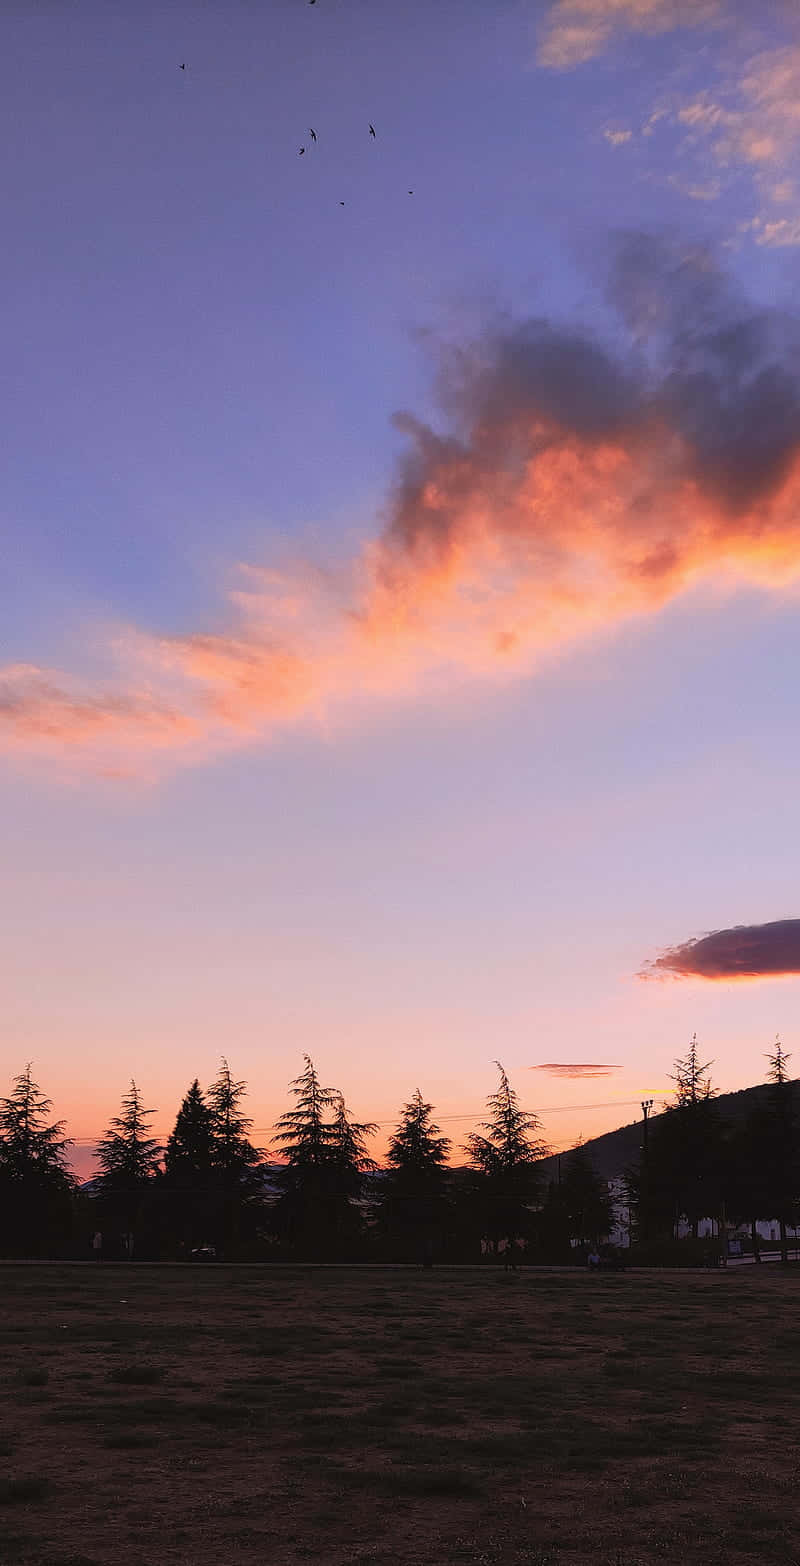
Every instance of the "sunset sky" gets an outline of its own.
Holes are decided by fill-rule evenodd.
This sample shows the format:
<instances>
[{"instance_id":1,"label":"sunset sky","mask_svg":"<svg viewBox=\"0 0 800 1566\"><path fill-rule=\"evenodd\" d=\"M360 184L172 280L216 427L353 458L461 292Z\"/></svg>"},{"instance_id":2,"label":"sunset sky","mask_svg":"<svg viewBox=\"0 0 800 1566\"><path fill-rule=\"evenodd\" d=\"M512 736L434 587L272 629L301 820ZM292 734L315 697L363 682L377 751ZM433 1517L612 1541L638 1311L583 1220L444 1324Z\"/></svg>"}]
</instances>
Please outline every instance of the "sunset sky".
<instances>
[{"instance_id":1,"label":"sunset sky","mask_svg":"<svg viewBox=\"0 0 800 1566\"><path fill-rule=\"evenodd\" d=\"M0 68L4 216L0 647L3 918L0 1092L28 1060L77 1139L99 1136L133 1075L166 1134L190 1078L212 1079L222 1054L250 1085L249 1108L264 1143L306 1051L359 1117L389 1124L417 1085L460 1145L496 1084L496 1057L556 1148L636 1118L643 1093L661 1102L693 1032L721 1090L760 1081L776 1032L800 1069L800 898L797 891L800 413L800 19L791 0L332 0L8 1Z\"/></svg>"}]
</instances>

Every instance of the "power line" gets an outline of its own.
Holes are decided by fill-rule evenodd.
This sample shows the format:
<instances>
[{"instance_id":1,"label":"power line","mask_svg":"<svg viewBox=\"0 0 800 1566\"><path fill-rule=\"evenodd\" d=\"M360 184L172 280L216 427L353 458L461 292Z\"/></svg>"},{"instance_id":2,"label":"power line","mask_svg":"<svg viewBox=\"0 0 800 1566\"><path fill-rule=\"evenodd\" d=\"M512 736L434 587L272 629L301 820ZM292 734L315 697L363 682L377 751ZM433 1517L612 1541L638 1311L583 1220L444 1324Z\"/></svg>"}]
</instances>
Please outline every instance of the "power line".
<instances>
[{"instance_id":1,"label":"power line","mask_svg":"<svg viewBox=\"0 0 800 1566\"><path fill-rule=\"evenodd\" d=\"M537 1117L547 1114L609 1108L638 1106L640 1102L638 1098L633 1100L615 1100L592 1103L573 1104L544 1107L536 1111ZM468 1121L479 1121L487 1112L485 1105L479 1110L473 1112L436 1116L437 1123L448 1123ZM98 1133L94 1135L76 1136L70 1139L75 1146L95 1145L105 1133ZM252 1126L250 1135L255 1136L267 1135L272 1133L274 1126ZM390 1119L372 1122L379 1129L399 1124L398 1117L394 1116Z\"/></svg>"}]
</instances>

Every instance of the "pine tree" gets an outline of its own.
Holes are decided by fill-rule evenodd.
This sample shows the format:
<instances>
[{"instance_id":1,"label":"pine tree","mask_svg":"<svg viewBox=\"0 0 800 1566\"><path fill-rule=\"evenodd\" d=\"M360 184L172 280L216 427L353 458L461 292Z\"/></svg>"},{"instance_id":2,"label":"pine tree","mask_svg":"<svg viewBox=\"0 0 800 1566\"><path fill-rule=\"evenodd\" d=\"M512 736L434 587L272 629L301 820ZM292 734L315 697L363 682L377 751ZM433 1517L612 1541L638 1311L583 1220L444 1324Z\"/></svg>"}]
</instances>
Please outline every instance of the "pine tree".
<instances>
[{"instance_id":1,"label":"pine tree","mask_svg":"<svg viewBox=\"0 0 800 1566\"><path fill-rule=\"evenodd\" d=\"M305 1069L289 1086L295 1100L295 1107L282 1115L278 1121L274 1141L291 1168L308 1167L321 1167L327 1164L331 1141L331 1129L326 1114L337 1095L334 1089L322 1087L312 1059L304 1054Z\"/></svg>"},{"instance_id":2,"label":"pine tree","mask_svg":"<svg viewBox=\"0 0 800 1566\"><path fill-rule=\"evenodd\" d=\"M363 1225L359 1204L364 1195L367 1174L375 1170L377 1165L367 1150L366 1139L375 1133L377 1126L373 1123L360 1123L351 1119L343 1095L338 1092L333 1098L330 1149L331 1181L329 1191L328 1214L332 1230L337 1234L339 1250L344 1245L350 1247L359 1239Z\"/></svg>"},{"instance_id":3,"label":"pine tree","mask_svg":"<svg viewBox=\"0 0 800 1566\"><path fill-rule=\"evenodd\" d=\"M259 1211L263 1190L260 1166L263 1158L263 1149L254 1147L246 1135L254 1122L242 1112L241 1103L247 1091L246 1082L234 1080L227 1061L223 1057L217 1078L208 1091L207 1098L211 1128L211 1157L214 1185L217 1193L216 1230L225 1255L231 1257L238 1254L245 1237L244 1229L252 1230Z\"/></svg>"},{"instance_id":4,"label":"pine tree","mask_svg":"<svg viewBox=\"0 0 800 1566\"><path fill-rule=\"evenodd\" d=\"M252 1119L243 1114L240 1105L247 1091L246 1082L234 1080L227 1062L223 1057L217 1078L208 1090L207 1099L211 1121L212 1143L212 1160L214 1167L240 1180L244 1179L262 1161L262 1151L251 1144L246 1135L253 1125Z\"/></svg>"},{"instance_id":5,"label":"pine tree","mask_svg":"<svg viewBox=\"0 0 800 1566\"><path fill-rule=\"evenodd\" d=\"M357 1199L363 1194L365 1174L376 1169L377 1165L367 1150L366 1139L378 1130L376 1123L359 1123L350 1118L343 1094L337 1092L333 1101L333 1117L330 1128L331 1133L330 1150L331 1165L336 1174L335 1183L338 1191L350 1199Z\"/></svg>"},{"instance_id":6,"label":"pine tree","mask_svg":"<svg viewBox=\"0 0 800 1566\"><path fill-rule=\"evenodd\" d=\"M579 1144L566 1156L560 1190L560 1198L570 1238L585 1241L599 1241L607 1237L613 1225L612 1205L608 1190L608 1183L597 1174L586 1149Z\"/></svg>"},{"instance_id":7,"label":"pine tree","mask_svg":"<svg viewBox=\"0 0 800 1566\"><path fill-rule=\"evenodd\" d=\"M540 1172L537 1165L549 1150L545 1142L536 1135L541 1126L537 1116L520 1108L516 1091L512 1088L502 1064L497 1061L501 1085L488 1099L489 1118L481 1124L486 1136L474 1132L468 1137L465 1149L477 1178L475 1193L479 1200L485 1235L496 1251L501 1240L512 1242L517 1238L529 1237L532 1227L532 1210L540 1197Z\"/></svg>"},{"instance_id":8,"label":"pine tree","mask_svg":"<svg viewBox=\"0 0 800 1566\"><path fill-rule=\"evenodd\" d=\"M15 1078L11 1096L0 1099L0 1158L4 1169L12 1179L23 1180L34 1173L68 1175L68 1149L73 1143L63 1135L64 1122L49 1123L52 1104L32 1078L29 1062L26 1069Z\"/></svg>"},{"instance_id":9,"label":"pine tree","mask_svg":"<svg viewBox=\"0 0 800 1566\"><path fill-rule=\"evenodd\" d=\"M769 1107L772 1130L771 1148L773 1153L767 1165L767 1177L773 1193L772 1206L779 1221L781 1256L782 1263L788 1262L787 1222L796 1225L797 1213L797 1201L800 1196L800 1148L798 1134L796 1095L795 1085L790 1079L787 1067L790 1057L783 1050L780 1039L776 1038L775 1048L768 1056Z\"/></svg>"},{"instance_id":10,"label":"pine tree","mask_svg":"<svg viewBox=\"0 0 800 1566\"><path fill-rule=\"evenodd\" d=\"M333 1181L334 1132L330 1122L329 1113L338 1096L333 1089L321 1085L313 1060L304 1054L304 1071L289 1085L296 1104L277 1120L273 1144L285 1162L277 1177L280 1194L273 1213L275 1230L283 1240L301 1252L313 1255L328 1248L330 1239L328 1219Z\"/></svg>"},{"instance_id":11,"label":"pine tree","mask_svg":"<svg viewBox=\"0 0 800 1566\"><path fill-rule=\"evenodd\" d=\"M159 1189L161 1219L168 1231L170 1251L177 1245L186 1254L211 1238L215 1195L213 1177L214 1145L213 1115L196 1078L189 1087L178 1112L174 1129L168 1140L164 1158L165 1170Z\"/></svg>"},{"instance_id":12,"label":"pine tree","mask_svg":"<svg viewBox=\"0 0 800 1566\"><path fill-rule=\"evenodd\" d=\"M0 1247L6 1254L27 1255L52 1255L69 1231L70 1199L75 1189L75 1182L69 1168L68 1151L72 1143L64 1135L64 1122L50 1122L52 1104L33 1079L30 1064L15 1078L11 1095L0 1100Z\"/></svg>"},{"instance_id":13,"label":"pine tree","mask_svg":"<svg viewBox=\"0 0 800 1566\"><path fill-rule=\"evenodd\" d=\"M128 1237L127 1254L132 1255L133 1239L144 1218L147 1199L157 1174L162 1150L158 1142L149 1135L151 1118L157 1111L144 1108L138 1087L132 1079L129 1092L123 1097L121 1115L113 1118L108 1129L95 1151L100 1170L97 1181L107 1215L114 1222L123 1222Z\"/></svg>"},{"instance_id":14,"label":"pine tree","mask_svg":"<svg viewBox=\"0 0 800 1566\"><path fill-rule=\"evenodd\" d=\"M725 1188L727 1215L737 1223L746 1222L750 1227L752 1251L755 1263L761 1263L760 1240L757 1225L759 1220L770 1216L771 1200L770 1182L765 1160L765 1133L768 1116L763 1103L752 1106L744 1122L737 1124L731 1136Z\"/></svg>"},{"instance_id":15,"label":"pine tree","mask_svg":"<svg viewBox=\"0 0 800 1566\"><path fill-rule=\"evenodd\" d=\"M670 1075L670 1079L676 1083L675 1095L677 1107L682 1109L703 1102L716 1095L716 1090L712 1088L710 1077L703 1076L714 1062L700 1063L696 1032L692 1037L687 1056L683 1059L675 1060L675 1072Z\"/></svg>"},{"instance_id":16,"label":"pine tree","mask_svg":"<svg viewBox=\"0 0 800 1566\"><path fill-rule=\"evenodd\" d=\"M197 1180L206 1178L212 1166L214 1145L214 1117L196 1078L189 1087L178 1112L174 1129L168 1139L164 1160L166 1174L171 1177L191 1178Z\"/></svg>"},{"instance_id":17,"label":"pine tree","mask_svg":"<svg viewBox=\"0 0 800 1566\"><path fill-rule=\"evenodd\" d=\"M769 1066L767 1077L769 1085L762 1101L751 1113L745 1131L750 1169L750 1205L760 1207L750 1220L754 1227L756 1217L777 1219L779 1225L781 1258L784 1263L788 1261L787 1226L796 1222L798 1199L800 1195L800 1139L796 1085L789 1077L788 1062L791 1057L784 1052L780 1039L776 1039L775 1048L766 1056Z\"/></svg>"},{"instance_id":18,"label":"pine tree","mask_svg":"<svg viewBox=\"0 0 800 1566\"><path fill-rule=\"evenodd\" d=\"M378 1211L379 1228L400 1259L407 1260L412 1254L425 1258L442 1247L448 1212L446 1167L451 1144L450 1139L440 1134L440 1127L432 1121L433 1106L423 1100L420 1090L416 1089L410 1101L403 1107L401 1121L390 1141L386 1160L389 1167L382 1186Z\"/></svg>"},{"instance_id":19,"label":"pine tree","mask_svg":"<svg viewBox=\"0 0 800 1566\"><path fill-rule=\"evenodd\" d=\"M697 1039L693 1034L687 1057L676 1060L672 1080L676 1083L674 1103L666 1105L652 1126L648 1157L646 1232L651 1235L677 1234L679 1221L683 1219L691 1226L693 1238L697 1239L700 1219L718 1216L724 1201L727 1129L720 1120L708 1071L713 1062L700 1063Z\"/></svg>"}]
</instances>

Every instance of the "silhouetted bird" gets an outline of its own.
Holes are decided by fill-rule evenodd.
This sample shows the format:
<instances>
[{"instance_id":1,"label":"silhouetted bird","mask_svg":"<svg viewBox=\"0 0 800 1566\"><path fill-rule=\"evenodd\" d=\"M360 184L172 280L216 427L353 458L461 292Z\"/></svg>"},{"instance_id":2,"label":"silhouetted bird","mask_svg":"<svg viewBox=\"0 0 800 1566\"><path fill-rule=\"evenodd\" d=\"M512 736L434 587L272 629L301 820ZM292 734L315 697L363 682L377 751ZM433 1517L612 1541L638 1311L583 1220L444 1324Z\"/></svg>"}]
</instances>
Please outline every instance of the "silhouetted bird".
<instances>
[{"instance_id":1,"label":"silhouetted bird","mask_svg":"<svg viewBox=\"0 0 800 1566\"><path fill-rule=\"evenodd\" d=\"M371 137L376 138L376 132L374 127L370 122L369 130Z\"/></svg>"},{"instance_id":2,"label":"silhouetted bird","mask_svg":"<svg viewBox=\"0 0 800 1566\"><path fill-rule=\"evenodd\" d=\"M344 201L340 201L339 205L343 207L345 204L345 202Z\"/></svg>"},{"instance_id":3,"label":"silhouetted bird","mask_svg":"<svg viewBox=\"0 0 800 1566\"><path fill-rule=\"evenodd\" d=\"M312 127L310 133L312 139L315 143L317 141L317 137L316 133Z\"/></svg>"},{"instance_id":4,"label":"silhouetted bird","mask_svg":"<svg viewBox=\"0 0 800 1566\"><path fill-rule=\"evenodd\" d=\"M185 71L186 67L186 63L182 63L179 68Z\"/></svg>"},{"instance_id":5,"label":"silhouetted bird","mask_svg":"<svg viewBox=\"0 0 800 1566\"><path fill-rule=\"evenodd\" d=\"M299 154L297 155L301 156L305 154L306 148L302 146L299 150Z\"/></svg>"},{"instance_id":6,"label":"silhouetted bird","mask_svg":"<svg viewBox=\"0 0 800 1566\"><path fill-rule=\"evenodd\" d=\"M408 190L408 194L411 195L414 193L412 189Z\"/></svg>"}]
</instances>

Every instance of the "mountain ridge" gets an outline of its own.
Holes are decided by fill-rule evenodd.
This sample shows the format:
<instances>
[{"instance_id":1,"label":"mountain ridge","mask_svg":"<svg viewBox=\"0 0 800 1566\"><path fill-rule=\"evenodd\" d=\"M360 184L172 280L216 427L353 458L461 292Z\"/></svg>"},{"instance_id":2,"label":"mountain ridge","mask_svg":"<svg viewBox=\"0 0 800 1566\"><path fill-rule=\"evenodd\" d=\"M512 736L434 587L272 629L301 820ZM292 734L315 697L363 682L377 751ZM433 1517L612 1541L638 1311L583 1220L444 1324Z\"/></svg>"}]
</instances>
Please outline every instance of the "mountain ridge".
<instances>
[{"instance_id":1,"label":"mountain ridge","mask_svg":"<svg viewBox=\"0 0 800 1566\"><path fill-rule=\"evenodd\" d=\"M598 1175L607 1180L620 1179L628 1168L637 1163L642 1143L643 1122L641 1118L626 1125L584 1141L580 1144L587 1153ZM763 1082L747 1088L714 1095L714 1102L722 1118L734 1126L742 1122L767 1094L772 1084ZM541 1160L540 1167L549 1181L557 1178L559 1160L569 1156L570 1148L558 1153L554 1153ZM651 1129L662 1118L663 1110L658 1114L651 1114L649 1122ZM797 1088L799 1079L792 1079L791 1085Z\"/></svg>"}]
</instances>

